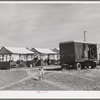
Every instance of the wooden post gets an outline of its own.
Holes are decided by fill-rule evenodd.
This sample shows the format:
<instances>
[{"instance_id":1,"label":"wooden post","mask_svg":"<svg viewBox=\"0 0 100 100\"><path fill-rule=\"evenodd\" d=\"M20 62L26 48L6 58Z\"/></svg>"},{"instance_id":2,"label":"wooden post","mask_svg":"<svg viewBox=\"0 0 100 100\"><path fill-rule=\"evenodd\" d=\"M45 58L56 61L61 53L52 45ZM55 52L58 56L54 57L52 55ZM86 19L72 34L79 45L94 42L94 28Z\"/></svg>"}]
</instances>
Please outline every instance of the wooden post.
<instances>
[{"instance_id":1,"label":"wooden post","mask_svg":"<svg viewBox=\"0 0 100 100\"><path fill-rule=\"evenodd\" d=\"M3 61L3 56L1 54L1 61Z\"/></svg>"},{"instance_id":2,"label":"wooden post","mask_svg":"<svg viewBox=\"0 0 100 100\"><path fill-rule=\"evenodd\" d=\"M0 63L2 59L2 58L1 54L0 57Z\"/></svg>"},{"instance_id":3,"label":"wooden post","mask_svg":"<svg viewBox=\"0 0 100 100\"><path fill-rule=\"evenodd\" d=\"M28 61L28 59L29 55L26 55L26 61Z\"/></svg>"},{"instance_id":4,"label":"wooden post","mask_svg":"<svg viewBox=\"0 0 100 100\"><path fill-rule=\"evenodd\" d=\"M25 56L24 54L25 66L26 68L27 65L27 55L28 57L27 53Z\"/></svg>"},{"instance_id":5,"label":"wooden post","mask_svg":"<svg viewBox=\"0 0 100 100\"><path fill-rule=\"evenodd\" d=\"M9 59L10 61L11 59L11 55L8 56L10 56Z\"/></svg>"},{"instance_id":6,"label":"wooden post","mask_svg":"<svg viewBox=\"0 0 100 100\"><path fill-rule=\"evenodd\" d=\"M33 67L35 66L35 63L34 58L35 58L34 54L30 56L32 57L31 58Z\"/></svg>"},{"instance_id":7,"label":"wooden post","mask_svg":"<svg viewBox=\"0 0 100 100\"><path fill-rule=\"evenodd\" d=\"M49 66L49 53L48 55L48 62L47 60Z\"/></svg>"},{"instance_id":8,"label":"wooden post","mask_svg":"<svg viewBox=\"0 0 100 100\"><path fill-rule=\"evenodd\" d=\"M7 61L7 53L6 55L6 63Z\"/></svg>"},{"instance_id":9,"label":"wooden post","mask_svg":"<svg viewBox=\"0 0 100 100\"><path fill-rule=\"evenodd\" d=\"M20 60L20 53L19 55L19 62Z\"/></svg>"},{"instance_id":10,"label":"wooden post","mask_svg":"<svg viewBox=\"0 0 100 100\"><path fill-rule=\"evenodd\" d=\"M24 57L24 61L26 61L26 59L25 55L23 55Z\"/></svg>"},{"instance_id":11,"label":"wooden post","mask_svg":"<svg viewBox=\"0 0 100 100\"><path fill-rule=\"evenodd\" d=\"M33 60L33 56L32 58L33 55L31 55L31 60Z\"/></svg>"},{"instance_id":12,"label":"wooden post","mask_svg":"<svg viewBox=\"0 0 100 100\"><path fill-rule=\"evenodd\" d=\"M57 63L59 66L59 62L58 58L59 54L57 54Z\"/></svg>"},{"instance_id":13,"label":"wooden post","mask_svg":"<svg viewBox=\"0 0 100 100\"><path fill-rule=\"evenodd\" d=\"M2 62L4 62L4 55L2 55Z\"/></svg>"}]
</instances>

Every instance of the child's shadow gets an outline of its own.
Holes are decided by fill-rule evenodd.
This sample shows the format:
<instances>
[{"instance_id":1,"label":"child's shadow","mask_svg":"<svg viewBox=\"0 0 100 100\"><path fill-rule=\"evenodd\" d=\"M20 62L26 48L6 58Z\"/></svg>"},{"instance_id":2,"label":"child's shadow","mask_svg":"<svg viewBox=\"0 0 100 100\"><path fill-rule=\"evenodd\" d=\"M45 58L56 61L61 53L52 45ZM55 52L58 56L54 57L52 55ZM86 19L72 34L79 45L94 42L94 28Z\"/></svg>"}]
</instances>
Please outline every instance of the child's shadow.
<instances>
[{"instance_id":1,"label":"child's shadow","mask_svg":"<svg viewBox=\"0 0 100 100\"><path fill-rule=\"evenodd\" d=\"M35 81L39 81L39 79L35 78L31 78Z\"/></svg>"}]
</instances>

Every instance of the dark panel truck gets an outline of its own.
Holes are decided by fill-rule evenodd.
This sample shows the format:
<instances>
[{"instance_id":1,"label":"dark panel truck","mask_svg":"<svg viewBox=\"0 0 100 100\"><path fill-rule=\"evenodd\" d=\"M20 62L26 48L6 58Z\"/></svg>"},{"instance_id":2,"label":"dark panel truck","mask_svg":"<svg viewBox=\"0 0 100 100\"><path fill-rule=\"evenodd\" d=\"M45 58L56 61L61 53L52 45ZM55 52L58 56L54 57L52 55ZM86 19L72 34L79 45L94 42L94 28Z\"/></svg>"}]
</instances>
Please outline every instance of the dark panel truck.
<instances>
[{"instance_id":1,"label":"dark panel truck","mask_svg":"<svg viewBox=\"0 0 100 100\"><path fill-rule=\"evenodd\" d=\"M75 68L78 70L86 68L96 68L97 54L97 44L91 43L81 42L73 41L69 41L67 42L61 42L59 43L60 53L60 64L62 69Z\"/></svg>"}]
</instances>

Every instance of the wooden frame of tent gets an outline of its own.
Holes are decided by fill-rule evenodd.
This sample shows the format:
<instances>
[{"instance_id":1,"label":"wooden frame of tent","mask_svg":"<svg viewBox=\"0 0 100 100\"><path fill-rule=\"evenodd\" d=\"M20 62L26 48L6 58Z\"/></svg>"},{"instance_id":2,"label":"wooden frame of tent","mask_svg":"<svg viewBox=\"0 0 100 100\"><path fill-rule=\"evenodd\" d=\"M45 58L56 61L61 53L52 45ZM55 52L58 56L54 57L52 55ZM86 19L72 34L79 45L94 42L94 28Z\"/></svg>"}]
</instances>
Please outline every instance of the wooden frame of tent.
<instances>
[{"instance_id":1,"label":"wooden frame of tent","mask_svg":"<svg viewBox=\"0 0 100 100\"><path fill-rule=\"evenodd\" d=\"M14 53L11 54L0 54L0 62L2 62L7 61L5 62L13 60L12 54ZM19 61L23 60L21 58L22 55L24 56L24 61L29 61L27 60L28 56L32 55L31 56L31 61L33 59L33 55L32 54L17 54L18 55L19 55ZM6 59L4 61L4 56L6 56ZM9 56L9 60L8 58Z\"/></svg>"}]
</instances>

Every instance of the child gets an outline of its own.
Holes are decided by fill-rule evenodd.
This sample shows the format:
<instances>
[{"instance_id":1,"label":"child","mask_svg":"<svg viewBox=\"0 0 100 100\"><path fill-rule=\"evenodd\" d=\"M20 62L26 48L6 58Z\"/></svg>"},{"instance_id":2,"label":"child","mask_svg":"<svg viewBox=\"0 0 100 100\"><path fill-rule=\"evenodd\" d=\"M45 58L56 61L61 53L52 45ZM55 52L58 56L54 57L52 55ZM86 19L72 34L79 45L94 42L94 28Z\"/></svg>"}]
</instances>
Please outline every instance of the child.
<instances>
[{"instance_id":1,"label":"child","mask_svg":"<svg viewBox=\"0 0 100 100\"><path fill-rule=\"evenodd\" d=\"M40 69L39 67L39 80L44 80L44 71L42 66Z\"/></svg>"}]
</instances>

